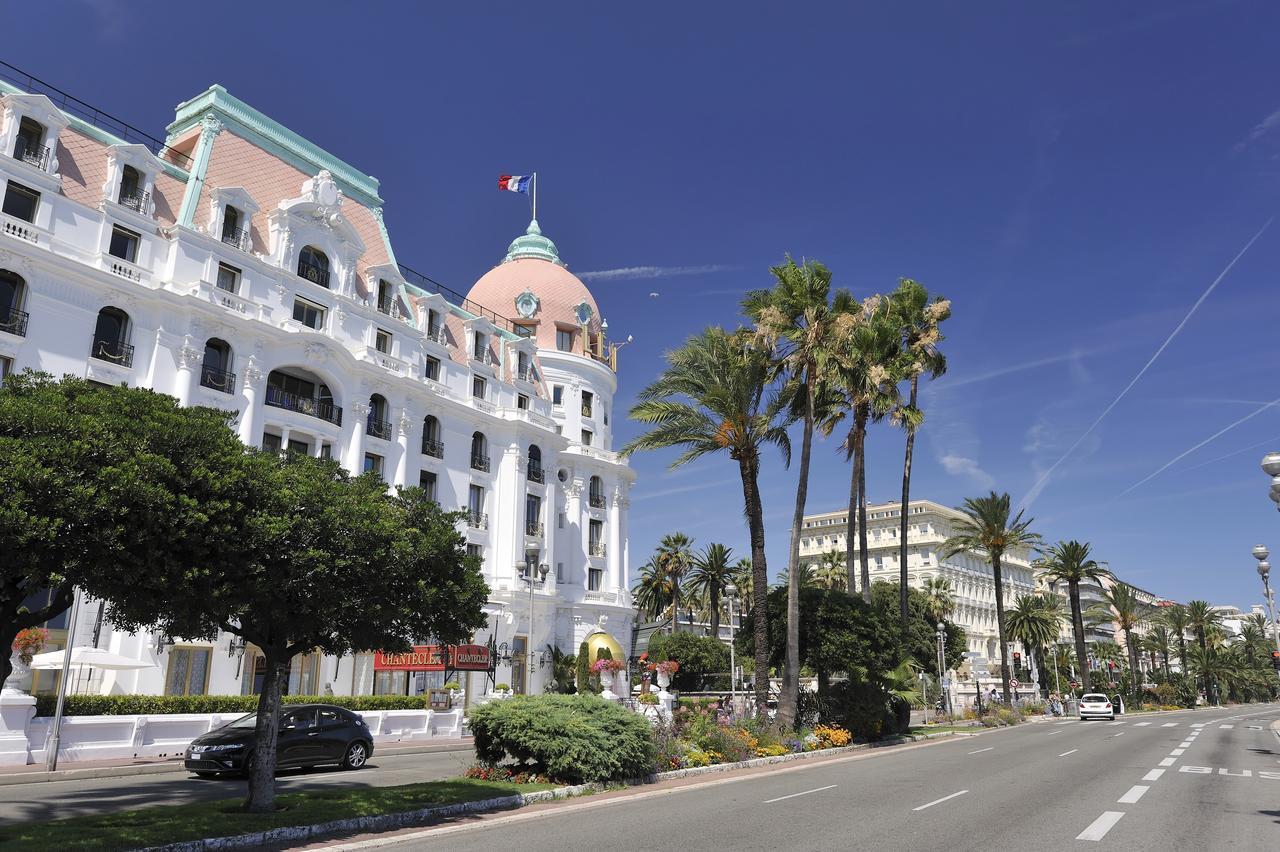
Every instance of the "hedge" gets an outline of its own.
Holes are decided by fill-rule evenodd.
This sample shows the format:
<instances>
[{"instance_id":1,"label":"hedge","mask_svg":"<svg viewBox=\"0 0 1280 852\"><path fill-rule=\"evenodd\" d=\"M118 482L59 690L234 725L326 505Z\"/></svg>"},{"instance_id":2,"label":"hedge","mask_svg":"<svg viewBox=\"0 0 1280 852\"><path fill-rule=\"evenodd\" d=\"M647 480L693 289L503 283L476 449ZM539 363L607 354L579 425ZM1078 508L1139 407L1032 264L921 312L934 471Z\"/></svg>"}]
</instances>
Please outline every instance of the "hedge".
<instances>
[{"instance_id":1,"label":"hedge","mask_svg":"<svg viewBox=\"0 0 1280 852\"><path fill-rule=\"evenodd\" d=\"M654 749L648 720L642 715L592 695L549 695L515 697L473 708L470 719L477 759L492 766L510 760L520 766L547 775L554 781L572 783L618 781L646 775L654 770Z\"/></svg>"},{"instance_id":2,"label":"hedge","mask_svg":"<svg viewBox=\"0 0 1280 852\"><path fill-rule=\"evenodd\" d=\"M202 714L206 713L241 714L257 712L259 697L255 695L191 695L187 696L145 695L66 695L64 705L64 716L184 714ZM429 709L428 696L376 695L350 696L316 696L284 695L281 700L286 704L317 703L330 704L357 711L416 709ZM36 716L53 716L56 708L56 695L37 695Z\"/></svg>"}]
</instances>

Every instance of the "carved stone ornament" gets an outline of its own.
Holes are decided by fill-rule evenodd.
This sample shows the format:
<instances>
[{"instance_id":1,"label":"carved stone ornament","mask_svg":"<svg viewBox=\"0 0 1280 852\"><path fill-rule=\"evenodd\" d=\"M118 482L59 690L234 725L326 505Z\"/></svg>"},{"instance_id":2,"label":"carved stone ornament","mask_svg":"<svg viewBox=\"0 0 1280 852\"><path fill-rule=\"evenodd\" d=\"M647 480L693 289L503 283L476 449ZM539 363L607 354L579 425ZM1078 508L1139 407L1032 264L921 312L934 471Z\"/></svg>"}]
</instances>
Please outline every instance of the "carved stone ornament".
<instances>
[{"instance_id":1,"label":"carved stone ornament","mask_svg":"<svg viewBox=\"0 0 1280 852\"><path fill-rule=\"evenodd\" d=\"M371 407L367 401L360 401L353 404L351 407L357 417L363 419L369 412Z\"/></svg>"},{"instance_id":2,"label":"carved stone ornament","mask_svg":"<svg viewBox=\"0 0 1280 852\"><path fill-rule=\"evenodd\" d=\"M312 342L305 345L304 350L307 360L314 362L321 363L325 362L329 356L329 352L327 348L321 344Z\"/></svg>"},{"instance_id":3,"label":"carved stone ornament","mask_svg":"<svg viewBox=\"0 0 1280 852\"><path fill-rule=\"evenodd\" d=\"M528 319L534 317L540 308L540 298L530 290L526 288L515 300L515 306L518 314L523 318Z\"/></svg>"},{"instance_id":4,"label":"carved stone ornament","mask_svg":"<svg viewBox=\"0 0 1280 852\"><path fill-rule=\"evenodd\" d=\"M184 369L189 369L202 362L203 354L201 351L190 345L184 345L179 351L179 366Z\"/></svg>"},{"instance_id":5,"label":"carved stone ornament","mask_svg":"<svg viewBox=\"0 0 1280 852\"><path fill-rule=\"evenodd\" d=\"M587 325L593 316L593 309L585 300L583 302L574 307L575 316L580 324Z\"/></svg>"},{"instance_id":6,"label":"carved stone ornament","mask_svg":"<svg viewBox=\"0 0 1280 852\"><path fill-rule=\"evenodd\" d=\"M257 389L266 377L266 374L251 363L243 372L242 380L245 387L251 389Z\"/></svg>"}]
</instances>

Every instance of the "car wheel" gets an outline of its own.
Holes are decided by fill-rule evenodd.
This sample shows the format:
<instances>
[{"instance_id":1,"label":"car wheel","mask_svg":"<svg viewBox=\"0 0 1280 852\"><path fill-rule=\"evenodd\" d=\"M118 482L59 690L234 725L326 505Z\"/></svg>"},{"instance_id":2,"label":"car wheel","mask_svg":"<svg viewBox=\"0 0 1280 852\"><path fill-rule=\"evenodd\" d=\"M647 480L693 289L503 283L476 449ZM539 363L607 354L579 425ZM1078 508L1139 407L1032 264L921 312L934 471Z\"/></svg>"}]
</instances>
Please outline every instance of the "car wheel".
<instances>
[{"instance_id":1,"label":"car wheel","mask_svg":"<svg viewBox=\"0 0 1280 852\"><path fill-rule=\"evenodd\" d=\"M366 764L368 757L368 748L364 742L360 741L355 741L349 745L341 764L342 768L348 770L357 770L362 768Z\"/></svg>"}]
</instances>

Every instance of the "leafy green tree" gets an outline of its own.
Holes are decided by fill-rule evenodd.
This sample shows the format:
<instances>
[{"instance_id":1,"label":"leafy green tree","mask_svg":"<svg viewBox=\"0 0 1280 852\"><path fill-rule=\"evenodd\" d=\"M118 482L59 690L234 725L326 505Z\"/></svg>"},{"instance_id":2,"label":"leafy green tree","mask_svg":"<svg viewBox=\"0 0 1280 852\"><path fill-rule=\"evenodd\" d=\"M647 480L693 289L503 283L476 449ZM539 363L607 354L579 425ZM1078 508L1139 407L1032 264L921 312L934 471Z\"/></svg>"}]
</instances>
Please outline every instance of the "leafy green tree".
<instances>
[{"instance_id":1,"label":"leafy green tree","mask_svg":"<svg viewBox=\"0 0 1280 852\"><path fill-rule=\"evenodd\" d=\"M678 690L691 691L720 688L727 684L730 667L730 656L728 646L719 640L690 633L651 636L648 648L649 662L656 663L665 660L675 660L681 666L672 678L672 683Z\"/></svg>"},{"instance_id":2,"label":"leafy green tree","mask_svg":"<svg viewBox=\"0 0 1280 852\"><path fill-rule=\"evenodd\" d=\"M751 548L753 609L764 611L768 583L764 523L759 487L760 451L766 445L775 445L788 463L791 449L785 421L788 400L786 394L773 391L771 379L771 353L753 345L752 337L745 333L730 333L714 326L688 339L682 347L667 353L668 366L656 380L642 391L637 402L629 416L654 428L629 442L621 451L624 457L639 451L680 447L684 450L671 465L675 468L707 455L725 452L737 464L744 494L744 509L750 533ZM765 714L768 700L767 617L756 621L759 651L755 659L755 695L758 711Z\"/></svg>"},{"instance_id":3,"label":"leafy green tree","mask_svg":"<svg viewBox=\"0 0 1280 852\"><path fill-rule=\"evenodd\" d=\"M847 577L848 573L843 554L833 549L822 553L815 567L814 578L815 583L824 589L847 589Z\"/></svg>"},{"instance_id":4,"label":"leafy green tree","mask_svg":"<svg viewBox=\"0 0 1280 852\"><path fill-rule=\"evenodd\" d=\"M678 616L681 600L682 586L686 574L693 562L692 539L682 532L675 532L663 536L658 545L653 556L652 561L663 578L662 587L669 595L671 619L671 628L673 632L678 628Z\"/></svg>"},{"instance_id":5,"label":"leafy green tree","mask_svg":"<svg viewBox=\"0 0 1280 852\"><path fill-rule=\"evenodd\" d=\"M1043 692L1047 689L1045 678L1047 669L1045 652L1058 638L1064 615L1061 599L1055 594L1037 595L1022 595L1006 615L1006 625L1010 638L1020 642L1035 661L1041 680L1039 686Z\"/></svg>"},{"instance_id":6,"label":"leafy green tree","mask_svg":"<svg viewBox=\"0 0 1280 852\"><path fill-rule=\"evenodd\" d=\"M546 648L552 662L552 678L546 686L544 691L548 693L565 694L573 694L577 692L575 681L577 663L575 655L564 653L559 647L548 644Z\"/></svg>"},{"instance_id":7,"label":"leafy green tree","mask_svg":"<svg viewBox=\"0 0 1280 852\"><path fill-rule=\"evenodd\" d=\"M928 618L935 623L944 619L953 613L955 608L955 598L953 586L949 578L942 576L932 576L926 582L923 591L926 601L925 605Z\"/></svg>"},{"instance_id":8,"label":"leafy green tree","mask_svg":"<svg viewBox=\"0 0 1280 852\"><path fill-rule=\"evenodd\" d=\"M141 389L96 386L80 378L57 379L28 371L8 377L0 389L0 594L0 647L9 648L19 630L42 624L69 608L76 586L99 598L126 595L152 575L181 575L189 565L212 559L238 535L238 505L221 470L234 464L244 449L227 426L232 415L206 408L181 408L172 397ZM25 599L49 591L46 605L28 610ZM8 653L0 656L0 683L12 672Z\"/></svg>"},{"instance_id":9,"label":"leafy green tree","mask_svg":"<svg viewBox=\"0 0 1280 852\"><path fill-rule=\"evenodd\" d=\"M1209 648L1209 636L1215 630L1221 627L1223 615L1205 600L1191 600L1186 606L1186 614L1188 625L1195 637L1200 651L1207 652ZM1219 702L1217 696L1214 692L1212 679L1202 672L1200 676L1207 700L1215 705ZM1202 653L1199 661L1203 664L1209 659ZM1190 661L1190 667L1196 670L1196 662Z\"/></svg>"},{"instance_id":10,"label":"leafy green tree","mask_svg":"<svg viewBox=\"0 0 1280 852\"><path fill-rule=\"evenodd\" d=\"M908 400L895 411L893 416L906 432L899 523L899 566L900 618L904 634L908 627L909 612L908 597L908 531L910 488L915 437L925 417L918 404L918 389L920 377L925 374L934 380L946 372L946 359L937 345L943 339L938 326L951 316L950 302L940 296L930 297L925 287L912 279L901 279L898 288L890 296L891 310L902 335L901 371L909 383Z\"/></svg>"},{"instance_id":11,"label":"leafy green tree","mask_svg":"<svg viewBox=\"0 0 1280 852\"><path fill-rule=\"evenodd\" d=\"M817 581L817 570L814 563L802 563L796 572L798 579L798 586L801 588L820 585ZM790 588L790 572L785 568L779 575L779 585L784 588Z\"/></svg>"},{"instance_id":12,"label":"leafy green tree","mask_svg":"<svg viewBox=\"0 0 1280 852\"><path fill-rule=\"evenodd\" d=\"M929 597L920 589L908 587L908 615L907 630L901 637L907 660L917 669L939 678L946 672L938 672L936 626L942 622L946 635L946 670L954 669L963 662L967 641L966 633L962 628L940 616L935 616ZM900 618L900 593L896 582L872 582L872 606L884 621L895 624Z\"/></svg>"},{"instance_id":13,"label":"leafy green tree","mask_svg":"<svg viewBox=\"0 0 1280 852\"><path fill-rule=\"evenodd\" d=\"M655 562L651 560L640 568L640 575L632 590L635 607L646 619L657 620L666 612L671 595L669 587L669 576Z\"/></svg>"},{"instance_id":14,"label":"leafy green tree","mask_svg":"<svg viewBox=\"0 0 1280 852\"><path fill-rule=\"evenodd\" d=\"M708 603L712 637L718 638L720 634L721 595L726 585L730 582L732 569L730 562L732 550L721 543L711 543L699 554L694 557L692 568L687 576L687 586L690 593L706 599Z\"/></svg>"},{"instance_id":15,"label":"leafy green tree","mask_svg":"<svg viewBox=\"0 0 1280 852\"><path fill-rule=\"evenodd\" d=\"M1103 590L1103 598L1115 624L1124 632L1129 668L1132 675L1134 697L1140 696L1142 685L1139 663L1139 646L1140 640L1136 630L1145 623L1154 608L1140 600L1136 590L1128 584L1118 581Z\"/></svg>"},{"instance_id":16,"label":"leafy green tree","mask_svg":"<svg viewBox=\"0 0 1280 852\"><path fill-rule=\"evenodd\" d=\"M773 354L774 365L780 378L794 386L793 411L802 424L802 439L788 559L788 605L786 613L787 651L778 711L780 719L786 724L794 724L797 710L799 667L800 543L807 495L812 445L817 415L816 401L833 368L833 344L835 317L830 298L831 273L822 263L810 260L798 266L789 255L783 264L770 268L776 282L772 289L751 291L743 300L743 311L753 324L756 336Z\"/></svg>"},{"instance_id":17,"label":"leafy green tree","mask_svg":"<svg viewBox=\"0 0 1280 852\"><path fill-rule=\"evenodd\" d=\"M281 694L293 656L315 650L338 656L369 649L407 650L415 640L433 637L445 643L463 641L486 622L482 609L488 593L476 558L465 555L465 539L457 530L460 513L445 513L417 487L389 494L385 483L373 473L353 478L332 461L254 451L241 455L240 464L209 473L230 480L240 492L240 528L204 559L191 561L179 570L138 572L129 583L101 589L111 620L125 629L155 627L171 637L212 638L222 629L255 645L264 657L266 672L258 707L257 734L246 808L256 813L274 808L274 774Z\"/></svg>"},{"instance_id":18,"label":"leafy green tree","mask_svg":"<svg viewBox=\"0 0 1280 852\"><path fill-rule=\"evenodd\" d=\"M1166 625L1177 644L1179 660L1181 669L1184 673L1188 671L1188 662L1186 640L1186 634L1190 628L1190 624L1186 607L1180 604L1176 604L1163 609L1160 616L1162 623Z\"/></svg>"},{"instance_id":19,"label":"leafy green tree","mask_svg":"<svg viewBox=\"0 0 1280 852\"><path fill-rule=\"evenodd\" d=\"M1142 646L1148 653L1159 656L1166 677L1170 672L1170 656L1173 644L1173 636L1167 626L1161 621L1156 621L1142 639Z\"/></svg>"},{"instance_id":20,"label":"leafy green tree","mask_svg":"<svg viewBox=\"0 0 1280 852\"><path fill-rule=\"evenodd\" d=\"M985 555L992 567L995 596L1003 697L1007 705L1011 700L1005 619L1004 591L1001 564L1004 554L1012 549L1033 547L1040 542L1040 536L1029 529L1033 519L1022 520L1022 511L1011 517L1011 501L1008 493L1000 494L993 491L987 497L967 498L960 509L967 517L955 524L955 533L944 542L943 550L947 558L964 551Z\"/></svg>"},{"instance_id":21,"label":"leafy green tree","mask_svg":"<svg viewBox=\"0 0 1280 852\"><path fill-rule=\"evenodd\" d=\"M1100 583L1111 576L1110 572L1091 557L1091 547L1089 543L1073 540L1059 542L1042 550L1042 558L1035 563L1041 571L1044 579L1052 585L1067 583L1070 604L1075 648L1080 681L1084 691L1088 692L1091 688L1090 672L1087 660L1084 617L1081 604L1080 583L1089 581Z\"/></svg>"}]
</instances>

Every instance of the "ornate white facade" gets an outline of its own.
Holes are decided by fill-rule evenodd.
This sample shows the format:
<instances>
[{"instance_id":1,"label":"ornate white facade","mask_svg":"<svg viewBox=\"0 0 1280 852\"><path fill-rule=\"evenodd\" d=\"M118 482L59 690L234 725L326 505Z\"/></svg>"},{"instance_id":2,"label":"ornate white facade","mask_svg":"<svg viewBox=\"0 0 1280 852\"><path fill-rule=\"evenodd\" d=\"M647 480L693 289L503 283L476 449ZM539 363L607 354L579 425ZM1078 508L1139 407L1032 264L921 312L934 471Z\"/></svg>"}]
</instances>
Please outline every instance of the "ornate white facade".
<instances>
[{"instance_id":1,"label":"ornate white facade","mask_svg":"<svg viewBox=\"0 0 1280 852\"><path fill-rule=\"evenodd\" d=\"M496 639L508 652L557 646L570 654L597 624L626 643L632 624L626 519L633 474L612 450L611 410L616 384L616 354L591 296L533 225L464 300L397 263L383 218L377 182L214 86L179 107L164 144L133 144L59 110L47 99L0 83L0 180L4 181L4 212L0 217L0 374L26 368L163 391L183 402L235 410L239 435L248 444L335 458L351 470L377 469L391 485L424 485L444 506L468 510L467 540L483 558L490 624L474 640ZM156 664L153 669L94 677L95 692L254 692L254 656L222 636L212 644L95 630L94 604L82 606L76 640ZM336 659L313 655L296 660L290 690L303 693L367 693L376 689L370 654ZM497 682L541 692L551 665L517 655L498 669ZM391 675L377 680L377 691L419 690L426 678ZM524 575L529 564L548 569L532 593ZM469 692L484 692L482 676L473 674ZM519 284L503 303L489 302Z\"/></svg>"}]
</instances>

